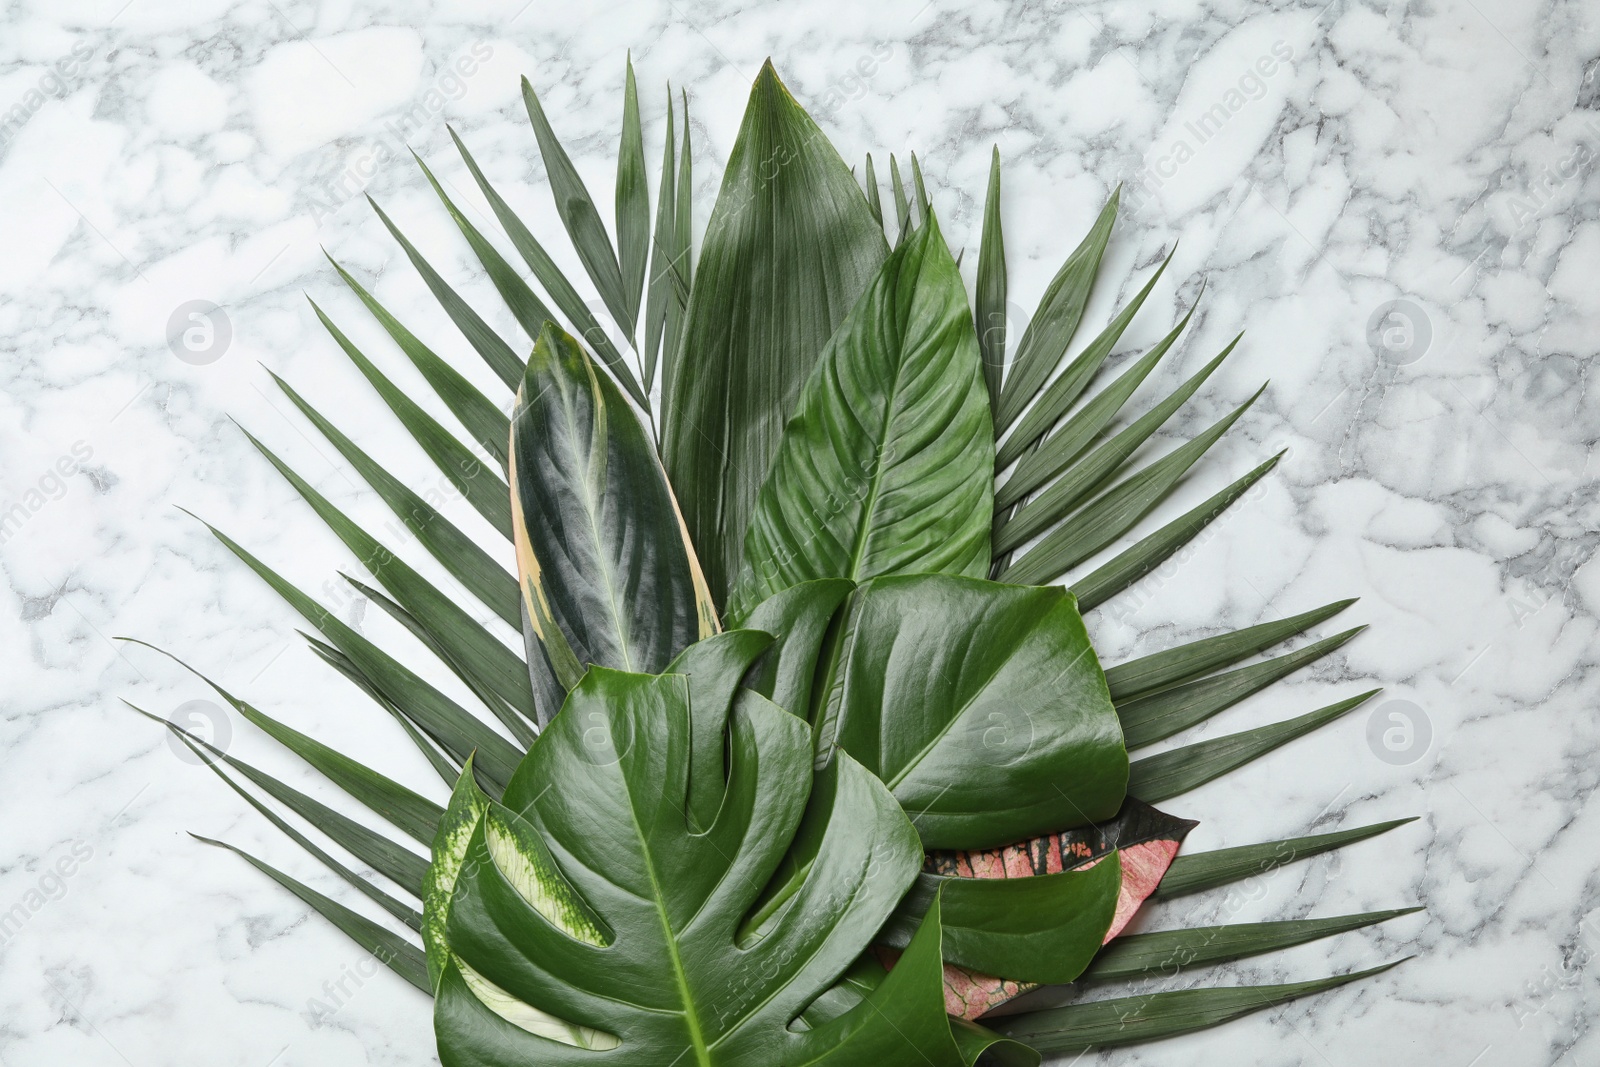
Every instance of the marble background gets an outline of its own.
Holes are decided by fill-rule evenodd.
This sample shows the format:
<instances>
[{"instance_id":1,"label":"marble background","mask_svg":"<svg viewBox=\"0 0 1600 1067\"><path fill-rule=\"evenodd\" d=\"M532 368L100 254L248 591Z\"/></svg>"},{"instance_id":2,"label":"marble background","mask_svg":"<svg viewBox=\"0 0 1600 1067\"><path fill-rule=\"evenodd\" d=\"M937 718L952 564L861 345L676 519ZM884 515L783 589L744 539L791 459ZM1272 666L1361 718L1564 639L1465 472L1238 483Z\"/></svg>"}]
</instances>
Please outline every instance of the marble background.
<instances>
[{"instance_id":1,"label":"marble background","mask_svg":"<svg viewBox=\"0 0 1600 1067\"><path fill-rule=\"evenodd\" d=\"M625 50L634 49L654 172L668 80L690 93L702 224L752 76L768 54L846 153L918 149L947 232L975 264L976 211L992 142L1006 159L1008 245L1019 321L1116 182L1130 189L1096 316L1180 247L1129 348L1156 338L1208 280L1195 335L1161 381L1174 382L1247 326L1243 347L1177 427L1191 431L1272 379L1256 409L1183 492L1195 500L1279 447L1287 460L1204 544L1090 624L1109 659L1357 594L1369 631L1316 670L1217 719L1215 733L1287 716L1380 682L1388 689L1372 706L1238 774L1167 805L1204 820L1191 848L1238 844L1415 814L1421 820L1385 837L1156 914L1148 926L1302 916L1421 903L1428 913L1204 976L1225 981L1307 978L1415 954L1383 978L1194 1037L1083 1062L1342 1065L1415 1061L1452 1067L1596 1062L1599 934L1595 632L1600 596L1592 451L1600 421L1588 374L1600 337L1600 10L1580 2L1132 2L622 3L187 0L9 0L0 16L0 566L0 909L25 908L0 943L0 1065L404 1065L434 1063L428 1001L388 973L351 983L333 1014L309 1009L363 954L234 856L196 844L184 831L228 838L341 898L351 895L121 702L188 717L244 757L315 790L303 767L241 721L206 715L210 691L155 654L111 641L132 634L176 650L260 706L436 794L438 784L380 712L313 658L293 632L300 620L178 508L220 524L357 625L391 636L333 576L353 561L228 420L257 432L334 500L380 528L387 513L273 388L263 365L285 375L421 493L438 479L316 324L303 294L315 296L405 384L417 381L339 285L321 250L335 254L462 367L481 371L359 195L375 196L481 309L499 308L402 145L411 145L480 212L444 127L451 122L555 248L562 245L516 85L530 76L593 189L609 190ZM203 365L177 358L166 333L191 300L218 304L227 328Z\"/></svg>"}]
</instances>

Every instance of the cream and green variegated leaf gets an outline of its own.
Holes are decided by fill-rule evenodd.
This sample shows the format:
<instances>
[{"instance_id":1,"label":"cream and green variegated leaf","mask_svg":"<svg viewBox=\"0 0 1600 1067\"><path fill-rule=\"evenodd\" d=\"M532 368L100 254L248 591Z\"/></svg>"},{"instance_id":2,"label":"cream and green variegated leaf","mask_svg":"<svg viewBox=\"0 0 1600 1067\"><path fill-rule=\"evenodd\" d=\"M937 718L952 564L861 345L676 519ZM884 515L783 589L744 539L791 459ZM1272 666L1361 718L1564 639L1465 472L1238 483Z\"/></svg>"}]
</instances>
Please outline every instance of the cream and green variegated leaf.
<instances>
[{"instance_id":1,"label":"cream and green variegated leaf","mask_svg":"<svg viewBox=\"0 0 1600 1067\"><path fill-rule=\"evenodd\" d=\"M646 676L595 668L573 692L566 709L536 742L500 804L472 796L450 829L427 926L445 899L442 940L430 934L430 950L442 963L434 1020L444 1067L581 1064L602 1048L618 1064L692 1063L752 1067L788 1061L840 1066L874 1062L960 1067L967 1062L943 1013L938 910L935 904L896 970L861 1005L811 1029L790 1024L855 962L916 876L922 858L916 834L882 783L848 757L816 775L805 724L748 690L730 708L719 698L694 700L695 685L682 675ZM692 826L693 749L702 737L714 743L716 818L699 833ZM798 893L752 931L742 932L766 885L784 862L803 862L809 874Z\"/></svg>"},{"instance_id":2,"label":"cream and green variegated leaf","mask_svg":"<svg viewBox=\"0 0 1600 1067\"><path fill-rule=\"evenodd\" d=\"M516 553L529 657L546 657L562 690L570 690L591 664L652 674L661 671L688 645L717 631L716 616L672 494L646 431L620 391L571 336L546 323L528 363L512 419L510 468ZM541 700L541 725L553 718L560 705Z\"/></svg>"},{"instance_id":3,"label":"cream and green variegated leaf","mask_svg":"<svg viewBox=\"0 0 1600 1067\"><path fill-rule=\"evenodd\" d=\"M937 573L984 577L989 565L993 486L993 437L977 340L961 278L936 221L931 218L897 247L832 337L802 391L755 505L746 536L744 564L727 608L733 620L776 593L806 581L839 577L859 582L890 575Z\"/></svg>"},{"instance_id":4,"label":"cream and green variegated leaf","mask_svg":"<svg viewBox=\"0 0 1600 1067\"><path fill-rule=\"evenodd\" d=\"M663 459L714 596L721 605L739 571L749 516L802 387L836 328L877 273L888 252L884 236L849 168L767 63L758 74L696 262L680 354L664 368Z\"/></svg>"}]
</instances>

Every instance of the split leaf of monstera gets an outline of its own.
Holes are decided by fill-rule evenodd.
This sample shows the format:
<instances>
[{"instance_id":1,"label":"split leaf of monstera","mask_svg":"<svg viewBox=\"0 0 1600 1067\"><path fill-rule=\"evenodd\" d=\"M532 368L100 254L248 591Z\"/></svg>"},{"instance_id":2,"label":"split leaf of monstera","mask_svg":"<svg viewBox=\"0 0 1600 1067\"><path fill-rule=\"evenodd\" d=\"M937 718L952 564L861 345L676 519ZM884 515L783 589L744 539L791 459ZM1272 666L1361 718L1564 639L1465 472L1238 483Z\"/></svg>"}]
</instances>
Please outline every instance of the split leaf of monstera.
<instances>
[{"instance_id":1,"label":"split leaf of monstera","mask_svg":"<svg viewBox=\"0 0 1600 1067\"><path fill-rule=\"evenodd\" d=\"M478 793L467 774L441 830L426 908L430 967L437 975L436 1031L445 1067L586 1064L603 1048L620 1064L762 1065L795 1062L844 1067L868 1062L961 1067L998 1039L963 1029L959 1042L944 1012L937 900L894 970L855 1006L812 1026L794 1022L857 961L915 879L923 858L915 832L884 784L846 755L816 774L806 725L749 690L724 703L732 688L675 674L648 676L595 668L574 689L563 712L533 746L499 804ZM693 747L712 737L726 775L715 817L701 833L690 825ZM752 928L747 919L781 868L799 865L808 871L803 884Z\"/></svg>"}]
</instances>

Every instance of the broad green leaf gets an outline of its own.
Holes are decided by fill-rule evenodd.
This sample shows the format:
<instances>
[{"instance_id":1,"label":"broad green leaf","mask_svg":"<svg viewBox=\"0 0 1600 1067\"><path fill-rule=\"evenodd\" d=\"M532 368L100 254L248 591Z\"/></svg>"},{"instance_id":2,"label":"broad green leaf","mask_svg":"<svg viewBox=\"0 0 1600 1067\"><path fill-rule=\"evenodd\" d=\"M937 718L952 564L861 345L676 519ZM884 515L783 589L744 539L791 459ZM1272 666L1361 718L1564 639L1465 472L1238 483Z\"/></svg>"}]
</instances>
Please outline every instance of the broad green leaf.
<instances>
[{"instance_id":1,"label":"broad green leaf","mask_svg":"<svg viewBox=\"0 0 1600 1067\"><path fill-rule=\"evenodd\" d=\"M388 472L369 455L335 427L286 382L273 373L276 384L392 510L404 526L464 587L510 626L520 626L519 601L516 578L426 500Z\"/></svg>"},{"instance_id":2,"label":"broad green leaf","mask_svg":"<svg viewBox=\"0 0 1600 1067\"><path fill-rule=\"evenodd\" d=\"M905 948L935 899L942 902L943 954L947 963L1018 981L1055 984L1073 982L1100 950L1115 915L1122 878L1122 865L1115 854L1085 869L1025 877L992 879L958 878L922 873L878 938L883 944Z\"/></svg>"},{"instance_id":3,"label":"broad green leaf","mask_svg":"<svg viewBox=\"0 0 1600 1067\"><path fill-rule=\"evenodd\" d=\"M424 902L424 920L421 932L426 953L426 963L431 986L435 990L450 959L450 952L446 936L450 901L462 870L467 849L491 801L474 781L470 757L458 779L431 846L432 860L425 871L421 895Z\"/></svg>"},{"instance_id":4,"label":"broad green leaf","mask_svg":"<svg viewBox=\"0 0 1600 1067\"><path fill-rule=\"evenodd\" d=\"M1164 498L1182 477L1249 408L1260 395L1259 391L1199 435L1090 501L1067 523L1045 536L1020 559L1001 572L1001 578L1023 585L1053 580L1120 538ZM1019 524L1041 502L1026 506L1013 522Z\"/></svg>"},{"instance_id":5,"label":"broad green leaf","mask_svg":"<svg viewBox=\"0 0 1600 1067\"><path fill-rule=\"evenodd\" d=\"M1130 767L1129 792L1148 803L1156 803L1198 787L1338 718L1364 703L1380 690L1373 690L1298 717L1230 735L1194 743L1134 761Z\"/></svg>"},{"instance_id":6,"label":"broad green leaf","mask_svg":"<svg viewBox=\"0 0 1600 1067\"><path fill-rule=\"evenodd\" d=\"M650 244L650 213L637 88L630 54L626 63L622 133L618 156L615 198L615 215L617 230L617 249L623 302L628 322L637 324Z\"/></svg>"},{"instance_id":7,"label":"broad green leaf","mask_svg":"<svg viewBox=\"0 0 1600 1067\"><path fill-rule=\"evenodd\" d=\"M1082 610L1089 611L1143 577L1185 546L1277 465L1282 455L1278 453L1199 505L1128 547L1086 576L1074 582L1070 589L1078 599Z\"/></svg>"},{"instance_id":8,"label":"broad green leaf","mask_svg":"<svg viewBox=\"0 0 1600 1067\"><path fill-rule=\"evenodd\" d=\"M716 631L716 619L664 474L642 425L617 388L604 376L574 339L548 324L536 343L517 402L512 435L512 474L516 545L529 656L547 654L561 684L569 690L590 664L644 672L659 672L687 645Z\"/></svg>"},{"instance_id":9,"label":"broad green leaf","mask_svg":"<svg viewBox=\"0 0 1600 1067\"><path fill-rule=\"evenodd\" d=\"M985 202L976 285L976 326L992 417L997 420L1005 364L1007 277L1000 203L1001 175L999 152L996 145L992 152L991 166Z\"/></svg>"},{"instance_id":10,"label":"broad green leaf","mask_svg":"<svg viewBox=\"0 0 1600 1067\"><path fill-rule=\"evenodd\" d=\"M980 358L962 281L934 219L896 249L824 350L782 438L748 526L743 570L728 604L735 619L779 591L806 581L840 577L859 582L880 576L921 573L985 576L990 558L989 535L992 510L992 427L984 399Z\"/></svg>"},{"instance_id":11,"label":"broad green leaf","mask_svg":"<svg viewBox=\"0 0 1600 1067\"><path fill-rule=\"evenodd\" d=\"M288 890L320 914L391 970L423 992L430 991L423 953L409 941L232 845L191 833L197 841L233 852Z\"/></svg>"},{"instance_id":12,"label":"broad green leaf","mask_svg":"<svg viewBox=\"0 0 1600 1067\"><path fill-rule=\"evenodd\" d=\"M667 322L668 307L674 295L674 273L679 259L675 215L677 200L675 173L676 159L675 107L669 85L667 92L666 131L659 184L654 237L649 252L650 271L645 320L645 346L642 353L644 386L647 391L653 386Z\"/></svg>"},{"instance_id":13,"label":"broad green leaf","mask_svg":"<svg viewBox=\"0 0 1600 1067\"><path fill-rule=\"evenodd\" d=\"M1064 371L1043 390L1037 401L1019 421L999 450L998 463L1001 470L1057 425L1087 388L1171 262L1174 252L1170 253L1134 298L1068 366ZM1032 461L1042 464L1051 461L1034 456Z\"/></svg>"},{"instance_id":14,"label":"broad green leaf","mask_svg":"<svg viewBox=\"0 0 1600 1067\"><path fill-rule=\"evenodd\" d=\"M910 815L927 849L983 849L1113 817L1123 802L1127 763L1121 732L1092 648L1072 598L1059 588L1027 588L943 575L876 579L854 593L815 695L826 704L816 723L818 752L826 758L837 746L883 779Z\"/></svg>"},{"instance_id":15,"label":"broad green leaf","mask_svg":"<svg viewBox=\"0 0 1600 1067\"><path fill-rule=\"evenodd\" d=\"M716 602L722 604L741 562L747 520L800 392L830 337L876 274L888 252L884 238L848 168L819 129L791 97L768 62L757 77L704 239L687 314L683 350L690 358L674 361L665 378L664 462Z\"/></svg>"},{"instance_id":16,"label":"broad green leaf","mask_svg":"<svg viewBox=\"0 0 1600 1067\"><path fill-rule=\"evenodd\" d=\"M509 488L496 472L419 407L373 365L333 323L313 301L312 306L325 327L373 386L439 470L486 520L509 539L511 535Z\"/></svg>"},{"instance_id":17,"label":"broad green leaf","mask_svg":"<svg viewBox=\"0 0 1600 1067\"><path fill-rule=\"evenodd\" d=\"M580 176L556 136L528 79L524 77L521 83L523 100L537 139L557 211L566 229L574 249L605 304L629 338L635 337L636 315L630 314L623 278L605 226Z\"/></svg>"},{"instance_id":18,"label":"broad green leaf","mask_svg":"<svg viewBox=\"0 0 1600 1067\"><path fill-rule=\"evenodd\" d=\"M539 739L500 804L489 803L468 844L449 906L446 937L452 957L443 974L435 1018L443 1064L588 1064L594 1047L613 1046L609 1059L622 1064L858 1064L874 1060L960 1064L941 1014L936 911L899 968L856 1009L811 1031L788 1025L855 961L916 875L921 856L915 834L883 785L847 757L815 779L806 725L755 694L745 694L730 719L725 708L698 708L683 675L649 677L596 668L574 690L566 710ZM810 874L804 887L753 944L736 940L741 921L794 842L803 821ZM725 796L712 826L695 834L687 817L690 752L695 735L727 740ZM474 993L469 974L498 995L600 1036L589 1048L517 1026ZM698 714L729 728L696 729Z\"/></svg>"},{"instance_id":19,"label":"broad green leaf","mask_svg":"<svg viewBox=\"0 0 1600 1067\"><path fill-rule=\"evenodd\" d=\"M368 196L370 205L400 245L426 284L453 322L485 362L508 387L515 388L521 363L511 348L454 290L409 241L377 203Z\"/></svg>"},{"instance_id":20,"label":"broad green leaf","mask_svg":"<svg viewBox=\"0 0 1600 1067\"><path fill-rule=\"evenodd\" d=\"M1231 665L1302 633L1336 615L1355 603L1357 598L1349 598L1289 617L1187 643L1134 659L1106 670L1106 680L1113 699L1120 704L1134 696L1190 680Z\"/></svg>"},{"instance_id":21,"label":"broad green leaf","mask_svg":"<svg viewBox=\"0 0 1600 1067\"><path fill-rule=\"evenodd\" d=\"M297 730L286 725L237 698L213 681L170 653L137 639L119 638L160 653L193 674L221 696L244 718L304 760L345 792L416 840L425 844L432 842L443 809L406 787Z\"/></svg>"},{"instance_id":22,"label":"broad green leaf","mask_svg":"<svg viewBox=\"0 0 1600 1067\"><path fill-rule=\"evenodd\" d=\"M996 1028L1003 1034L1022 1041L1047 1054L1072 1052L1090 1048L1105 1048L1167 1038L1205 1029L1249 1014L1383 973L1401 961L1361 971L1311 981L1259 986L1188 989L1102 1001L1081 1003L995 1021Z\"/></svg>"},{"instance_id":23,"label":"broad green leaf","mask_svg":"<svg viewBox=\"0 0 1600 1067\"><path fill-rule=\"evenodd\" d=\"M998 526L995 541L998 551L1014 548L1044 531L1102 487L1123 468L1130 457L1185 403L1232 351L1236 340L1159 404L1067 470L1063 476ZM1010 504L1022 497L1003 486L996 498Z\"/></svg>"},{"instance_id":24,"label":"broad green leaf","mask_svg":"<svg viewBox=\"0 0 1600 1067\"><path fill-rule=\"evenodd\" d=\"M996 425L997 434L1009 428L1033 399L1063 357L1082 319L1116 216L1120 195L1120 186L1105 205L1090 232L1064 263L1047 288L1035 313L1023 335L1003 386Z\"/></svg>"},{"instance_id":25,"label":"broad green leaf","mask_svg":"<svg viewBox=\"0 0 1600 1067\"><path fill-rule=\"evenodd\" d=\"M1197 724L1337 649L1362 631L1365 627L1355 627L1280 656L1228 672L1178 684L1118 702L1117 709L1129 749L1156 742Z\"/></svg>"},{"instance_id":26,"label":"broad green leaf","mask_svg":"<svg viewBox=\"0 0 1600 1067\"><path fill-rule=\"evenodd\" d=\"M1155 894L1154 899L1169 899L1204 891L1271 871L1280 866L1374 837L1417 820L1413 817L1378 823L1346 830L1235 847L1178 857Z\"/></svg>"},{"instance_id":27,"label":"broad green leaf","mask_svg":"<svg viewBox=\"0 0 1600 1067\"><path fill-rule=\"evenodd\" d=\"M816 702L813 692L817 669L832 622L855 585L843 579L826 579L794 585L757 606L740 625L774 635L776 641L747 676L744 684L795 715L809 719Z\"/></svg>"},{"instance_id":28,"label":"broad green leaf","mask_svg":"<svg viewBox=\"0 0 1600 1067\"><path fill-rule=\"evenodd\" d=\"M1080 981L1103 981L1157 976L1169 978L1190 967L1213 965L1285 949L1416 913L1422 908L1407 908L1324 918L1220 925L1124 936L1109 943L1081 976Z\"/></svg>"}]
</instances>

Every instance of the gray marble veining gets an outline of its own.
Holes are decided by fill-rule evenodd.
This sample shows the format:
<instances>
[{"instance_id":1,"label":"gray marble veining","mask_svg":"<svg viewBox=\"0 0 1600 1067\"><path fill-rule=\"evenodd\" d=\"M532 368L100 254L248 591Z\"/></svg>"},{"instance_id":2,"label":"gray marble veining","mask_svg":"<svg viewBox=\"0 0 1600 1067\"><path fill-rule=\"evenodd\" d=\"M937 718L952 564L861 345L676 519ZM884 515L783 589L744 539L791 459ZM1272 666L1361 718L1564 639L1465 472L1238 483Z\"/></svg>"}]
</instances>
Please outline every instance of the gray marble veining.
<instances>
[{"instance_id":1,"label":"gray marble veining","mask_svg":"<svg viewBox=\"0 0 1600 1067\"><path fill-rule=\"evenodd\" d=\"M702 224L752 76L768 54L848 156L917 149L947 233L975 265L977 214L991 143L1004 157L1014 319L1019 322L1116 183L1126 203L1093 314L1102 317L1179 249L1125 346L1147 345L1207 285L1195 333L1161 382L1191 371L1244 328L1242 347L1176 429L1191 432L1272 379L1252 413L1179 495L1197 501L1268 453L1289 449L1281 466L1204 540L1090 621L1107 659L1359 594L1346 618L1372 627L1331 661L1218 719L1213 734L1285 717L1380 683L1387 692L1354 715L1168 807L1203 820L1190 849L1237 844L1416 814L1422 819L1384 838L1154 913L1146 926L1322 915L1421 902L1427 914L1204 975L1222 981L1279 981L1417 956L1381 978L1179 1042L1087 1057L1084 1062L1325 1065L1407 1062L1460 1067L1595 1062L1597 997L1600 722L1594 639L1600 594L1592 452L1600 421L1587 381L1600 336L1600 11L1584 2L1131 2L627 3L17 0L0 13L0 663L0 1062L7 1066L432 1064L429 1004L274 885L183 831L235 841L344 900L351 895L122 702L200 724L245 759L327 796L299 764L242 721L218 716L204 685L123 635L169 647L251 701L437 795L426 768L375 708L317 661L293 632L300 621L179 506L227 529L357 627L393 635L334 575L354 562L228 419L260 435L340 505L382 530L385 510L277 392L262 365L285 376L415 488L466 514L317 324L308 293L406 385L420 383L326 265L325 247L471 374L482 370L363 200L370 194L505 336L521 338L406 152L413 147L473 212L485 211L449 142L448 122L569 265L516 86L529 75L593 190L610 190L625 50L634 50L654 172L668 81L690 94Z\"/></svg>"}]
</instances>

